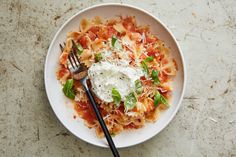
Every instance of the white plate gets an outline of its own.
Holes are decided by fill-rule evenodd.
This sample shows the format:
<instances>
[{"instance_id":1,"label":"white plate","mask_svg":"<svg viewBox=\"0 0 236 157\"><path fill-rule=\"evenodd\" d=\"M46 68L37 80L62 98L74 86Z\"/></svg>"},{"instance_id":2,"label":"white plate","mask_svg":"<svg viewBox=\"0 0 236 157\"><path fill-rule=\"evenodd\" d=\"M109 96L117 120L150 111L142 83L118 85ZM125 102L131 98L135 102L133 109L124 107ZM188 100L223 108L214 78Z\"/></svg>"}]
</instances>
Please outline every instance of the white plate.
<instances>
[{"instance_id":1,"label":"white plate","mask_svg":"<svg viewBox=\"0 0 236 157\"><path fill-rule=\"evenodd\" d=\"M118 15L127 16L135 16L137 21L139 25L150 25L151 31L152 33L157 35L162 40L171 48L171 52L176 61L178 65L178 71L177 75L174 80L173 85L173 94L171 106L167 111L163 112L159 119L158 119L156 123L146 123L144 128L139 129L135 130L125 131L118 135L113 138L114 142L118 148L127 147L135 145L145 141L158 134L161 130L165 128L172 119L176 113L180 105L184 92L186 79L184 62L182 53L175 39L168 29L156 18L150 14L143 10L129 5L119 4L104 4L91 7L79 12L68 20L66 22L58 31L52 41L47 54L45 65L45 69L44 73L45 83L46 92L52 108L58 118L65 127L72 133L79 138L89 143L102 147L108 147L105 138L101 139L97 138L94 129L89 129L84 125L83 120L79 118L75 119L74 120L73 116L75 112L71 106L70 102L64 95L62 91L62 86L56 78L56 70L59 64L58 62L60 54L59 44L65 42L67 33L74 30L78 30L79 25L81 18L92 18L95 16L99 16L102 18L113 18Z\"/></svg>"}]
</instances>

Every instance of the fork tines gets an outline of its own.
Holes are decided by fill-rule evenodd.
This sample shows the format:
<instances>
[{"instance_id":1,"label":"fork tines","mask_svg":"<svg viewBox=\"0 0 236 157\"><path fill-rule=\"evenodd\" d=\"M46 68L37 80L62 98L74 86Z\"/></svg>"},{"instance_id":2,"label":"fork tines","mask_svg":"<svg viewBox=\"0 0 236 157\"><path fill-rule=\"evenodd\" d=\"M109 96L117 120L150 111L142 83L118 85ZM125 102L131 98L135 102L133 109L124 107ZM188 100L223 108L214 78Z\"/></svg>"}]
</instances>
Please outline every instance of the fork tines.
<instances>
[{"instance_id":1,"label":"fork tines","mask_svg":"<svg viewBox=\"0 0 236 157\"><path fill-rule=\"evenodd\" d=\"M62 52L63 52L65 47L66 47L66 43L65 42L63 43L64 45L63 47L62 44L59 44L61 51Z\"/></svg>"},{"instance_id":2,"label":"fork tines","mask_svg":"<svg viewBox=\"0 0 236 157\"><path fill-rule=\"evenodd\" d=\"M62 53L64 51L64 47L60 44L59 45Z\"/></svg>"},{"instance_id":3,"label":"fork tines","mask_svg":"<svg viewBox=\"0 0 236 157\"><path fill-rule=\"evenodd\" d=\"M78 58L76 54L72 52L71 52L68 57L70 64L74 69L76 68L80 68L80 63Z\"/></svg>"},{"instance_id":4,"label":"fork tines","mask_svg":"<svg viewBox=\"0 0 236 157\"><path fill-rule=\"evenodd\" d=\"M71 72L76 73L80 72L86 69L83 63L80 63L79 58L77 55L77 48L76 44L72 39L72 49L68 56L68 67ZM66 45L64 42L64 46L61 44L59 45L62 52L63 52Z\"/></svg>"},{"instance_id":5,"label":"fork tines","mask_svg":"<svg viewBox=\"0 0 236 157\"><path fill-rule=\"evenodd\" d=\"M77 47L73 39L72 41L72 51L75 57L79 63L80 65L81 63L80 64L79 59L77 55Z\"/></svg>"}]
</instances>

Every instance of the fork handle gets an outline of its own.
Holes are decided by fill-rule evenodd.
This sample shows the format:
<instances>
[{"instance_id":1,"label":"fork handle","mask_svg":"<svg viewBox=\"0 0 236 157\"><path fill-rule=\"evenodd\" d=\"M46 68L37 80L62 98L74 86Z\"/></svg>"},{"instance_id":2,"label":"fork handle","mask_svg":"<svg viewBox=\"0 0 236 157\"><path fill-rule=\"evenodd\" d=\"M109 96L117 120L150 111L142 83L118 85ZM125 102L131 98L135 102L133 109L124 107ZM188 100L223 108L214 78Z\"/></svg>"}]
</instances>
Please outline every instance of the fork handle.
<instances>
[{"instance_id":1,"label":"fork handle","mask_svg":"<svg viewBox=\"0 0 236 157\"><path fill-rule=\"evenodd\" d=\"M95 111L96 116L99 122L104 133L111 150L112 150L112 152L114 156L115 157L120 157L120 156L116 147L111 137L109 132L103 119L101 113L100 113L95 101L92 95L90 90L87 86L87 85L86 81L82 81L83 86L90 101L94 111Z\"/></svg>"}]
</instances>

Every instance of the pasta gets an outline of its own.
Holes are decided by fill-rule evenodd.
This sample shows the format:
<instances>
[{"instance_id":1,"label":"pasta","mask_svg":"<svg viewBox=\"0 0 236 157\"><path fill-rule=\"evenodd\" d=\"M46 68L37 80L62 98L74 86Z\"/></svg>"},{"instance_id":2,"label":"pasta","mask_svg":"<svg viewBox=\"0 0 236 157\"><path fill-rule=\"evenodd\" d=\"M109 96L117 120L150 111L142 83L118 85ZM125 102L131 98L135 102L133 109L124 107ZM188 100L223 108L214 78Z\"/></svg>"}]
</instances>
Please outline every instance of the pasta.
<instances>
[{"instance_id":1,"label":"pasta","mask_svg":"<svg viewBox=\"0 0 236 157\"><path fill-rule=\"evenodd\" d=\"M111 19L104 22L98 16L91 20L87 19L82 19L79 26L79 31L70 32L68 33L66 43L62 53L59 59L60 66L57 72L57 77L60 81L62 85L65 85L66 81L74 77L70 72L67 66L68 56L72 48L72 40L81 47L81 51L78 47L78 56L81 62L85 64L88 69L102 57L105 61L112 62L115 60L123 60L128 61L128 65L134 67L142 67L144 72L146 72L140 79L139 86L142 92L134 92L134 96L136 100L135 106L128 110L126 108L124 101L121 101L118 106L113 102L106 102L102 100L94 93L94 97L96 102L110 133L115 135L127 129L137 129L143 127L146 122L155 122L162 111L168 109L172 91L171 82L172 78L177 74L177 65L174 59L170 58L170 52L169 48L165 46L164 42L150 32L149 27L145 26L138 26L135 17L131 16L126 17L120 17L116 19ZM75 110L89 128L95 128L95 132L99 138L104 136L93 110L82 86L78 80L74 79L73 90L75 92L75 96L73 100ZM117 45L114 44L114 40L117 41ZM88 81L90 89L92 86Z\"/></svg>"}]
</instances>

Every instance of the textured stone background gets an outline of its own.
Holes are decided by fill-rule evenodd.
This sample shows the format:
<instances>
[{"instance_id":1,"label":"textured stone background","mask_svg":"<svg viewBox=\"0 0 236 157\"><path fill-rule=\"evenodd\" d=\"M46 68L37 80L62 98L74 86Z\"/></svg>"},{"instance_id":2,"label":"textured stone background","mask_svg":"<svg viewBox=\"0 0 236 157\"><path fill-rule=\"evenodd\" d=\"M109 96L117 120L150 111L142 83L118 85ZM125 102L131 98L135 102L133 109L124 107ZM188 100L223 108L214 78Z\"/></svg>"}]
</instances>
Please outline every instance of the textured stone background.
<instances>
[{"instance_id":1,"label":"textured stone background","mask_svg":"<svg viewBox=\"0 0 236 157\"><path fill-rule=\"evenodd\" d=\"M146 1L129 0L112 2L125 2L142 8L149 11L165 23L175 35L183 51L186 61L188 76L187 89L180 110L168 127L158 135L144 143L133 147L120 150L121 156L138 157L230 157L236 157L236 0L168 0ZM83 142L72 135L59 123L52 110L46 97L43 80L44 61L50 43L57 30L68 18L80 10L92 5L110 1L103 0L83 1L70 0L66 2L47 0L1 0L0 7L0 156L25 157L43 156L70 157L102 157L111 156L109 149L102 149Z\"/></svg>"}]
</instances>

